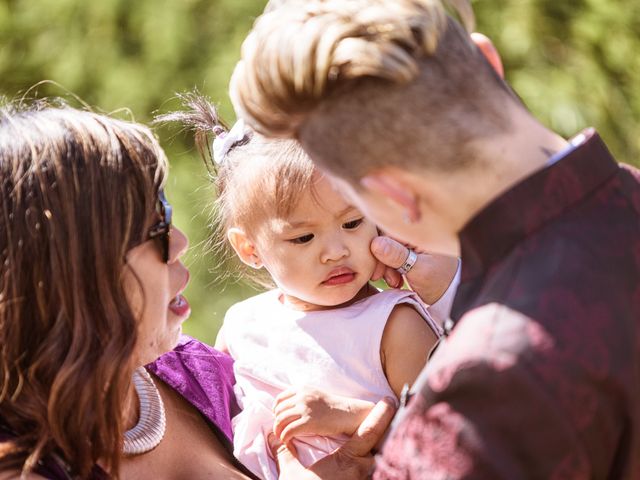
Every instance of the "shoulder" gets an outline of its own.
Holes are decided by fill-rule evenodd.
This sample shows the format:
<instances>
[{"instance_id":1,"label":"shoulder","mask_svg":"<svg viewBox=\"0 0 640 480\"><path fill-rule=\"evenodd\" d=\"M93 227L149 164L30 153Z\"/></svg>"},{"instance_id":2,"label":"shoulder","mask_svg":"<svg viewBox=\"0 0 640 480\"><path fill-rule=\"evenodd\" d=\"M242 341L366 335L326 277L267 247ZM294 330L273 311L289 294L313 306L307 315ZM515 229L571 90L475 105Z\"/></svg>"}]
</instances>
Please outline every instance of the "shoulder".
<instances>
[{"instance_id":1,"label":"shoulder","mask_svg":"<svg viewBox=\"0 0 640 480\"><path fill-rule=\"evenodd\" d=\"M278 291L274 290L270 290L251 297L234 304L228 309L225 315L225 323L230 319L251 316L256 312L262 311L266 308L269 308L279 304L278 299Z\"/></svg>"},{"instance_id":2,"label":"shoulder","mask_svg":"<svg viewBox=\"0 0 640 480\"><path fill-rule=\"evenodd\" d=\"M228 438L232 438L230 418L238 409L233 391L235 380L233 369L233 359L228 355L215 349L210 346L188 336L182 336L179 345L172 351L165 354L151 364L147 365L147 369L200 411L204 416L224 433Z\"/></svg>"},{"instance_id":3,"label":"shoulder","mask_svg":"<svg viewBox=\"0 0 640 480\"><path fill-rule=\"evenodd\" d=\"M385 334L400 335L404 336L409 334L413 331L430 331L430 330L423 317L411 304L404 303L400 303L394 305L389 315L385 329Z\"/></svg>"},{"instance_id":4,"label":"shoulder","mask_svg":"<svg viewBox=\"0 0 640 480\"><path fill-rule=\"evenodd\" d=\"M399 351L416 346L422 346L427 349L438 339L423 317L411 304L401 303L394 306L387 320L384 330L381 347L382 351L387 354L392 351Z\"/></svg>"},{"instance_id":5,"label":"shoulder","mask_svg":"<svg viewBox=\"0 0 640 480\"><path fill-rule=\"evenodd\" d=\"M441 402L461 405L471 417L490 413L494 406L504 407L504 419L525 418L530 411L544 412L550 423L553 418L570 430L580 423L584 429L605 413L612 414L610 407L619 390L606 387L603 381L608 375L608 352L583 338L577 328L573 333L577 340L565 341L552 333L542 324L520 312L499 304L489 304L473 310L463 317L431 360L428 381L422 393L430 399L429 404Z\"/></svg>"},{"instance_id":6,"label":"shoulder","mask_svg":"<svg viewBox=\"0 0 640 480\"><path fill-rule=\"evenodd\" d=\"M389 317L398 306L402 305L410 310L414 310L418 315L424 317L429 315L426 312L426 307L415 293L411 290L397 289L378 290L378 292L353 305L353 307L367 312L376 311ZM402 311L407 309L405 307L399 310Z\"/></svg>"},{"instance_id":7,"label":"shoulder","mask_svg":"<svg viewBox=\"0 0 640 480\"><path fill-rule=\"evenodd\" d=\"M175 349L164 354L151 364L147 365L147 369L161 380L180 392L184 396L190 396L192 391L211 392L214 396L232 389L235 379L233 373L233 359L227 354L219 351L208 345L193 338L183 335Z\"/></svg>"},{"instance_id":8,"label":"shoulder","mask_svg":"<svg viewBox=\"0 0 640 480\"><path fill-rule=\"evenodd\" d=\"M436 337L440 337L443 333L441 327L432 317L423 301L418 297L416 293L410 290L398 289L388 289L374 296L379 298L377 301L382 305L386 305L389 321L403 325L407 322L417 322L416 327L421 330L427 327Z\"/></svg>"},{"instance_id":9,"label":"shoulder","mask_svg":"<svg viewBox=\"0 0 640 480\"><path fill-rule=\"evenodd\" d=\"M186 335L182 335L176 347L171 351L164 354L146 367L164 381L164 377L178 377L182 375L189 375L201 371L210 371L215 368L223 374L232 372L233 359L229 355L219 351L211 346L191 337Z\"/></svg>"},{"instance_id":10,"label":"shoulder","mask_svg":"<svg viewBox=\"0 0 640 480\"><path fill-rule=\"evenodd\" d=\"M379 465L381 476L376 478L422 478L425 472L441 472L444 478L553 478L557 468L567 463L581 468L570 478L591 478L593 472L586 471L584 445L567 413L557 408L554 401L528 379L509 368L498 371L485 361L476 361L463 366L446 385L430 373L429 386L413 397L403 416L386 443ZM415 455L409 456L402 454L409 448L415 449Z\"/></svg>"}]
</instances>

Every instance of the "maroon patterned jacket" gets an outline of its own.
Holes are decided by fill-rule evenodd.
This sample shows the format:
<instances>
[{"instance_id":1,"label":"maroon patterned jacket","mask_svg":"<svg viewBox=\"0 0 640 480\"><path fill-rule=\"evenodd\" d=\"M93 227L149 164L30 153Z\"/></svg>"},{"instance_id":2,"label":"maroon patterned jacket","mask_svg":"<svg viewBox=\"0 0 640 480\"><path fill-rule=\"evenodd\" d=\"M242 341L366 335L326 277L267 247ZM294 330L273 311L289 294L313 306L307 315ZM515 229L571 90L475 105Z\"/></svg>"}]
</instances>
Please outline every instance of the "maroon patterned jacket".
<instances>
[{"instance_id":1,"label":"maroon patterned jacket","mask_svg":"<svg viewBox=\"0 0 640 480\"><path fill-rule=\"evenodd\" d=\"M427 367L427 380L410 402L405 415L385 445L374 479L572 479L640 479L640 171L616 163L597 134L587 131L587 140L557 163L530 176L487 206L461 231L462 279L451 314L456 326Z\"/></svg>"}]
</instances>

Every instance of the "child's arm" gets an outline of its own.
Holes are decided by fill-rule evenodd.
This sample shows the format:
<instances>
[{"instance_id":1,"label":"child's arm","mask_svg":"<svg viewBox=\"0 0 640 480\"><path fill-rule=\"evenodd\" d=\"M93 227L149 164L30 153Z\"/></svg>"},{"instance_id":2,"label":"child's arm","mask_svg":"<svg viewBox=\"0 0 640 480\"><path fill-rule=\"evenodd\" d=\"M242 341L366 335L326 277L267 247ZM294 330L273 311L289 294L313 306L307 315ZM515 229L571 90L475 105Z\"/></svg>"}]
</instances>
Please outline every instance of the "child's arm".
<instances>
[{"instance_id":1,"label":"child's arm","mask_svg":"<svg viewBox=\"0 0 640 480\"><path fill-rule=\"evenodd\" d=\"M371 402L330 394L309 388L295 389L291 388L278 395L274 408L275 419L274 426L274 433L283 443L287 444L296 436L307 434L328 436L342 434L352 435L375 405Z\"/></svg>"},{"instance_id":2,"label":"child's arm","mask_svg":"<svg viewBox=\"0 0 640 480\"><path fill-rule=\"evenodd\" d=\"M322 435L353 434L373 407L374 403L325 393L314 389L287 389L277 397L274 408L275 419L274 426L274 434L286 445L293 437L305 434ZM422 317L410 305L400 304L394 308L388 320L383 333L380 352L383 369L390 385L398 399L405 384L412 384L426 363L428 353L437 340L436 336Z\"/></svg>"},{"instance_id":3,"label":"child's arm","mask_svg":"<svg viewBox=\"0 0 640 480\"><path fill-rule=\"evenodd\" d=\"M411 386L426 363L429 351L437 340L436 335L417 311L407 304L399 304L393 310L384 329L381 345L381 362L388 381L395 394L399 398L405 384Z\"/></svg>"}]
</instances>

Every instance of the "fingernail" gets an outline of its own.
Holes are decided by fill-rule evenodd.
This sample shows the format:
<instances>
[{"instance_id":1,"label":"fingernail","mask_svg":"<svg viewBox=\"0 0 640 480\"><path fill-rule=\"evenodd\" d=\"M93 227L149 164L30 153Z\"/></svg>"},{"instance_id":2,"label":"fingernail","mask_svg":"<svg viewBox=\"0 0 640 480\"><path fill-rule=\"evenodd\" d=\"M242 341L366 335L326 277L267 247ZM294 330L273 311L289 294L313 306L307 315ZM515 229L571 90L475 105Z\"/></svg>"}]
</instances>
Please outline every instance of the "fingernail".
<instances>
[{"instance_id":1,"label":"fingernail","mask_svg":"<svg viewBox=\"0 0 640 480\"><path fill-rule=\"evenodd\" d=\"M391 248L390 243L385 237L383 240L383 246L382 251L383 255L389 255L391 252Z\"/></svg>"}]
</instances>

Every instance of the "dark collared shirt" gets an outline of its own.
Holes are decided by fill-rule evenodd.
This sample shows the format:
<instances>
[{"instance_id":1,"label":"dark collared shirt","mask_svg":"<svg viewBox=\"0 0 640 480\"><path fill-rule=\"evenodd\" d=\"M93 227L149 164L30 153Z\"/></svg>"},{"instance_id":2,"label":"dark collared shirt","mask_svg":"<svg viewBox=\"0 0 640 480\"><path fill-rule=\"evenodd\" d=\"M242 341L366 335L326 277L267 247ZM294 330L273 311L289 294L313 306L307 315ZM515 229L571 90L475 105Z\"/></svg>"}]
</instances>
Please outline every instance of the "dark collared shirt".
<instances>
[{"instance_id":1,"label":"dark collared shirt","mask_svg":"<svg viewBox=\"0 0 640 480\"><path fill-rule=\"evenodd\" d=\"M640 479L640 171L616 163L597 134L588 130L585 141L558 162L530 176L490 203L461 232L462 280L451 312L455 325L445 345L437 352L428 367L427 381L411 401L406 414L385 445L374 479Z\"/></svg>"}]
</instances>

